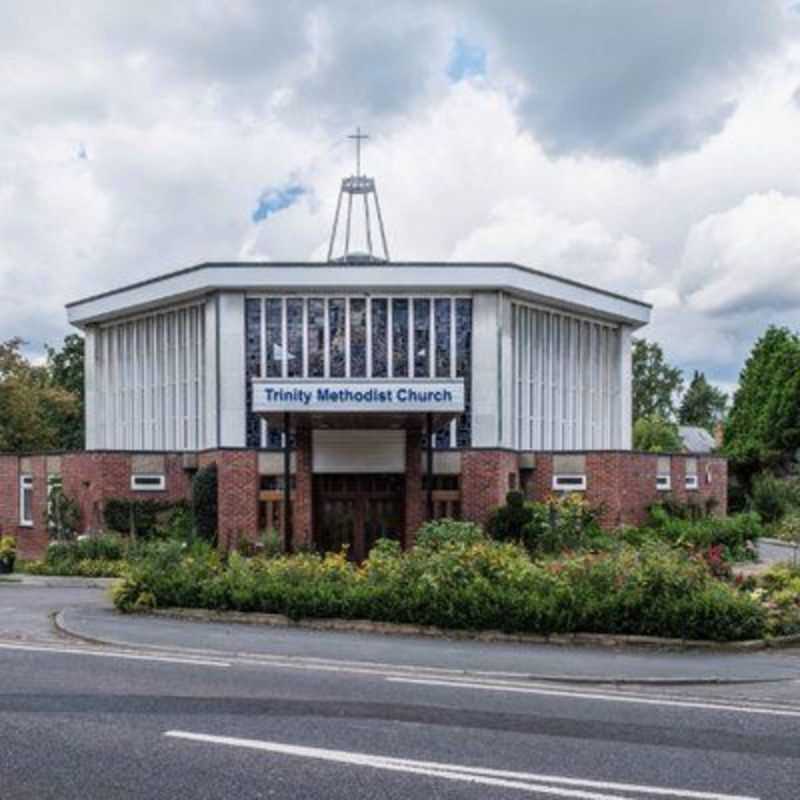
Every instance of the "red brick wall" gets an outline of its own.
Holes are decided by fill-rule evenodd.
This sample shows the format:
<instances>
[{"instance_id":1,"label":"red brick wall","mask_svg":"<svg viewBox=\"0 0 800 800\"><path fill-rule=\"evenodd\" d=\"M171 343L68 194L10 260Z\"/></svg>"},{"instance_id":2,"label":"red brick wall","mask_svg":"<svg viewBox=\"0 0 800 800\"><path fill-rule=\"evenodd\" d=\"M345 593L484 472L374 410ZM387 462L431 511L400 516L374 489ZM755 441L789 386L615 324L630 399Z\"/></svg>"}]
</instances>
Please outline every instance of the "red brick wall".
<instances>
[{"instance_id":1,"label":"red brick wall","mask_svg":"<svg viewBox=\"0 0 800 800\"><path fill-rule=\"evenodd\" d=\"M259 477L256 451L238 450L217 451L216 460L218 471L218 533L220 549L227 551L236 548L241 540L257 541L258 535L258 507Z\"/></svg>"},{"instance_id":2,"label":"red brick wall","mask_svg":"<svg viewBox=\"0 0 800 800\"><path fill-rule=\"evenodd\" d=\"M16 537L18 533L19 512L18 507L19 486L18 481L18 458L14 456L8 456L0 455L0 535L11 535Z\"/></svg>"},{"instance_id":3,"label":"red brick wall","mask_svg":"<svg viewBox=\"0 0 800 800\"><path fill-rule=\"evenodd\" d=\"M313 517L312 472L312 437L311 430L307 428L298 428L295 432L295 489L292 497L291 522L293 547L310 547L313 543Z\"/></svg>"},{"instance_id":4,"label":"red brick wall","mask_svg":"<svg viewBox=\"0 0 800 800\"><path fill-rule=\"evenodd\" d=\"M407 430L406 435L406 449L405 453L406 465L405 510L405 533L403 545L407 548L413 546L417 530L427 518L426 495L423 485L422 454L422 434L420 430Z\"/></svg>"},{"instance_id":5,"label":"red brick wall","mask_svg":"<svg viewBox=\"0 0 800 800\"><path fill-rule=\"evenodd\" d=\"M504 504L507 493L510 489L509 475L517 476L519 471L519 456L516 452L504 450L466 450L462 452L461 495L462 518L485 526L492 508Z\"/></svg>"}]
</instances>

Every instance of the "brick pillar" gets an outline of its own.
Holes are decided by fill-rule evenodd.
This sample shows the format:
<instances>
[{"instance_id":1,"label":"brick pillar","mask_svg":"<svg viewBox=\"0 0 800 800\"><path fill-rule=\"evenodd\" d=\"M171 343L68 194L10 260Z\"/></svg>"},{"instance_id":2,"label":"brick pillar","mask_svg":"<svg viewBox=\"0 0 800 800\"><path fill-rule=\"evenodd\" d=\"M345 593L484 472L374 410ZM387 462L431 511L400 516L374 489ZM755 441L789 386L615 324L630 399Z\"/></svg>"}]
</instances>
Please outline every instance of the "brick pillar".
<instances>
[{"instance_id":1,"label":"brick pillar","mask_svg":"<svg viewBox=\"0 0 800 800\"><path fill-rule=\"evenodd\" d=\"M235 548L241 540L257 541L259 535L258 524L258 505L259 477L256 451L236 450L218 452L216 460L218 472L218 526L219 548L225 552Z\"/></svg>"},{"instance_id":2,"label":"brick pillar","mask_svg":"<svg viewBox=\"0 0 800 800\"><path fill-rule=\"evenodd\" d=\"M312 467L312 432L310 428L298 428L295 432L295 487L292 499L292 524L293 544L295 548L307 548L313 546L313 510Z\"/></svg>"},{"instance_id":3,"label":"brick pillar","mask_svg":"<svg viewBox=\"0 0 800 800\"><path fill-rule=\"evenodd\" d=\"M0 455L0 535L9 535L16 538L19 518L18 502L19 492L19 477L18 466L19 460L16 455Z\"/></svg>"},{"instance_id":4,"label":"brick pillar","mask_svg":"<svg viewBox=\"0 0 800 800\"><path fill-rule=\"evenodd\" d=\"M509 474L518 472L519 458L516 452L501 450L465 450L462 454L461 493L462 515L464 519L485 525L493 508L504 504L509 488Z\"/></svg>"},{"instance_id":5,"label":"brick pillar","mask_svg":"<svg viewBox=\"0 0 800 800\"><path fill-rule=\"evenodd\" d=\"M426 499L423 487L422 452L422 431L417 429L408 429L406 433L406 449L405 456L406 460L405 515L405 526L404 547L409 548L414 545L416 532L426 519Z\"/></svg>"}]
</instances>

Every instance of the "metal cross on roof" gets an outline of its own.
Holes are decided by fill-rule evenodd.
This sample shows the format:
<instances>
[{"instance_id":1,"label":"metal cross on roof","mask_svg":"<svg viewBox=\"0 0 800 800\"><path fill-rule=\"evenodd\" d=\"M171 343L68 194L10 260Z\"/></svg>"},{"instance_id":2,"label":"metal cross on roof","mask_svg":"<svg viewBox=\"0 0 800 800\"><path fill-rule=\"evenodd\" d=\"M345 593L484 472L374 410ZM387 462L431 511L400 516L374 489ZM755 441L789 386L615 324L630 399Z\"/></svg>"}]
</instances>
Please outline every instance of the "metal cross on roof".
<instances>
[{"instance_id":1,"label":"metal cross on roof","mask_svg":"<svg viewBox=\"0 0 800 800\"><path fill-rule=\"evenodd\" d=\"M361 133L360 127L357 127L356 133L348 136L349 139L355 140L356 144L356 148L357 168L356 175L361 176L361 141L369 138L369 135Z\"/></svg>"}]
</instances>

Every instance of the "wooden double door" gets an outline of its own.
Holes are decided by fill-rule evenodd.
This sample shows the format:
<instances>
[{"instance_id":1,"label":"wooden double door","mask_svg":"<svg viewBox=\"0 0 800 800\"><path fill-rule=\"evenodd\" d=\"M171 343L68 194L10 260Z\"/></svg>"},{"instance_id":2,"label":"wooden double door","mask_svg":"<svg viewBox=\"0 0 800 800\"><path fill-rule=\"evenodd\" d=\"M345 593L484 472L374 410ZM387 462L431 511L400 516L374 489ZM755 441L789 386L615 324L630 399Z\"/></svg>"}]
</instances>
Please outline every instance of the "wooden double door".
<instances>
[{"instance_id":1,"label":"wooden double door","mask_svg":"<svg viewBox=\"0 0 800 800\"><path fill-rule=\"evenodd\" d=\"M314 515L314 539L316 547L323 551L338 551L347 545L349 558L360 561L366 558L373 544L380 538L388 538L402 541L404 528L405 474L320 474L313 477Z\"/></svg>"}]
</instances>

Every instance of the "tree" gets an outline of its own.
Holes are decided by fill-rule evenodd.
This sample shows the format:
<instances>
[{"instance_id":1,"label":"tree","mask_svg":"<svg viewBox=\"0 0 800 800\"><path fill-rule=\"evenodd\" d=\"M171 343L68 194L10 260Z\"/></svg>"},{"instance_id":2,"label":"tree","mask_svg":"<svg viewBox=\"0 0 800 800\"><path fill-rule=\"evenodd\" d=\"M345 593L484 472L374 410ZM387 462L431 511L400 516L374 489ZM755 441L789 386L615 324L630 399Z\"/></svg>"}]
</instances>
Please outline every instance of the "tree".
<instances>
[{"instance_id":1,"label":"tree","mask_svg":"<svg viewBox=\"0 0 800 800\"><path fill-rule=\"evenodd\" d=\"M47 367L32 365L21 352L23 341L16 337L0 344L0 450L19 451L62 449L61 431L56 421L76 414L80 404L76 396L52 381Z\"/></svg>"},{"instance_id":2,"label":"tree","mask_svg":"<svg viewBox=\"0 0 800 800\"><path fill-rule=\"evenodd\" d=\"M649 452L680 452L683 446L676 424L658 415L639 417L634 423L633 436L634 449Z\"/></svg>"},{"instance_id":3,"label":"tree","mask_svg":"<svg viewBox=\"0 0 800 800\"><path fill-rule=\"evenodd\" d=\"M632 355L633 391L633 417L634 421L647 417L657 417L670 421L675 419L675 398L683 388L683 379L681 371L666 362L662 348L656 343L651 343L644 339L634 339Z\"/></svg>"},{"instance_id":4,"label":"tree","mask_svg":"<svg viewBox=\"0 0 800 800\"><path fill-rule=\"evenodd\" d=\"M765 333L755 344L740 375L739 383L727 421L724 436L724 448L738 474L747 481L758 470L787 462L800 445L800 337L785 327L770 326Z\"/></svg>"},{"instance_id":5,"label":"tree","mask_svg":"<svg viewBox=\"0 0 800 800\"><path fill-rule=\"evenodd\" d=\"M715 426L724 416L728 401L728 397L725 393L708 383L703 372L695 371L689 387L683 397L679 408L678 415L681 424L703 427L712 434Z\"/></svg>"},{"instance_id":6,"label":"tree","mask_svg":"<svg viewBox=\"0 0 800 800\"><path fill-rule=\"evenodd\" d=\"M77 399L76 406L67 412L56 413L52 421L57 429L57 436L60 449L79 450L85 447L84 392L84 338L77 334L70 334L65 337L60 350L47 346L47 367L52 384L65 390Z\"/></svg>"}]
</instances>

